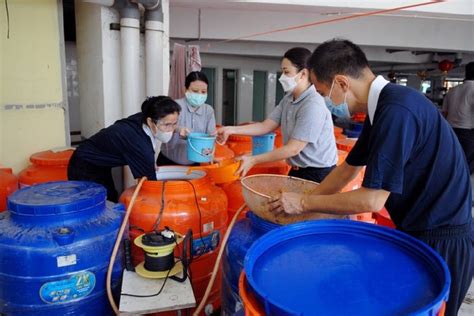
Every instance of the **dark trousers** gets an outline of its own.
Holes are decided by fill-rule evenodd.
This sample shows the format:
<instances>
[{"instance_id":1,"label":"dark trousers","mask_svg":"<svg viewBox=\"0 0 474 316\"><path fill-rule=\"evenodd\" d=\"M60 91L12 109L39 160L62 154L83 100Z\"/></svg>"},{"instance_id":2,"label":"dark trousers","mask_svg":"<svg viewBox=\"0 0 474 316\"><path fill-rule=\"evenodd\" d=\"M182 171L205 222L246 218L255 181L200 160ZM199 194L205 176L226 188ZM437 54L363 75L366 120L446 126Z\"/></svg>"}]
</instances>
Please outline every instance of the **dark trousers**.
<instances>
[{"instance_id":1,"label":"dark trousers","mask_svg":"<svg viewBox=\"0 0 474 316\"><path fill-rule=\"evenodd\" d=\"M68 169L68 179L71 180L89 181L97 183L102 185L106 188L107 192L107 200L117 203L118 201L118 193L115 187L114 182L112 176L111 168L107 167L103 167L97 166L85 161L76 155L74 153L69 162Z\"/></svg>"},{"instance_id":2,"label":"dark trousers","mask_svg":"<svg viewBox=\"0 0 474 316\"><path fill-rule=\"evenodd\" d=\"M156 164L158 166L169 166L180 165L165 156L160 152L157 159ZM191 165L189 166L199 166L199 163L195 163Z\"/></svg>"},{"instance_id":3,"label":"dark trousers","mask_svg":"<svg viewBox=\"0 0 474 316\"><path fill-rule=\"evenodd\" d=\"M448 266L451 277L451 284L448 302L447 301L445 316L456 316L465 296L470 286L474 273L474 252L473 248L474 240L474 227L470 224L465 225L438 229L432 231L415 234L408 232L410 234L423 241L431 247L444 259Z\"/></svg>"},{"instance_id":4,"label":"dark trousers","mask_svg":"<svg viewBox=\"0 0 474 316\"><path fill-rule=\"evenodd\" d=\"M470 172L470 174L474 173L474 129L467 129L453 128L454 131L457 136L458 139L465 154L468 164Z\"/></svg>"},{"instance_id":5,"label":"dark trousers","mask_svg":"<svg viewBox=\"0 0 474 316\"><path fill-rule=\"evenodd\" d=\"M334 166L323 168L307 167L305 168L291 169L288 175L291 176L300 178L312 181L319 183L321 183L324 179L336 166L334 164Z\"/></svg>"}]
</instances>

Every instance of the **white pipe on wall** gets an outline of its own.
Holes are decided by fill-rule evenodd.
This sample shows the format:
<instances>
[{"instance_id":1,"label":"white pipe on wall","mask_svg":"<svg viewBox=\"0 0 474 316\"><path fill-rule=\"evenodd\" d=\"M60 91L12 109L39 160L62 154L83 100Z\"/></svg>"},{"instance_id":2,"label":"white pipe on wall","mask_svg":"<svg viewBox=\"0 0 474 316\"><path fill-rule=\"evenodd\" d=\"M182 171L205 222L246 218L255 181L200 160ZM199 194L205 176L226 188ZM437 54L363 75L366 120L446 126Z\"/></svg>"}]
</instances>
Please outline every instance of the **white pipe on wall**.
<instances>
[{"instance_id":1,"label":"white pipe on wall","mask_svg":"<svg viewBox=\"0 0 474 316\"><path fill-rule=\"evenodd\" d=\"M164 79L163 74L163 22L150 20L145 22L145 49L146 95L151 96L163 95L163 85L162 83Z\"/></svg>"},{"instance_id":2,"label":"white pipe on wall","mask_svg":"<svg viewBox=\"0 0 474 316\"><path fill-rule=\"evenodd\" d=\"M140 107L141 103L139 91L139 77L140 73L139 64L140 38L140 27L138 19L130 18L121 18L120 22L121 48L121 79L122 105L123 109L122 113L123 117L127 117L140 111Z\"/></svg>"}]
</instances>

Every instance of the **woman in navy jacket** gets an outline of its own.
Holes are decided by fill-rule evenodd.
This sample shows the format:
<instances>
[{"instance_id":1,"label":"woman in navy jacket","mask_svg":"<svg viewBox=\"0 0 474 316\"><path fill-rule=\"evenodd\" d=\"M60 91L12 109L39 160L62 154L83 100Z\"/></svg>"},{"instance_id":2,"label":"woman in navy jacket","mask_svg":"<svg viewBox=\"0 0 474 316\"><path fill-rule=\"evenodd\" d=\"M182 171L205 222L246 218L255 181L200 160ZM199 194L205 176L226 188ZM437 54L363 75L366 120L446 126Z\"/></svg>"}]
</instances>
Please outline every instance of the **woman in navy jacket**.
<instances>
[{"instance_id":1,"label":"woman in navy jacket","mask_svg":"<svg viewBox=\"0 0 474 316\"><path fill-rule=\"evenodd\" d=\"M82 143L76 150L71 158L68 168L68 180L83 180L95 182L104 185L107 190L107 199L114 202L118 202L118 194L113 181L111 168L128 165L134 177L139 178L145 176L150 180L156 180L155 151L158 141L165 143L170 140L177 125L179 114L181 110L180 106L170 98L165 96L148 97L142 104L141 111L127 118L116 121L113 125L103 129Z\"/></svg>"}]
</instances>

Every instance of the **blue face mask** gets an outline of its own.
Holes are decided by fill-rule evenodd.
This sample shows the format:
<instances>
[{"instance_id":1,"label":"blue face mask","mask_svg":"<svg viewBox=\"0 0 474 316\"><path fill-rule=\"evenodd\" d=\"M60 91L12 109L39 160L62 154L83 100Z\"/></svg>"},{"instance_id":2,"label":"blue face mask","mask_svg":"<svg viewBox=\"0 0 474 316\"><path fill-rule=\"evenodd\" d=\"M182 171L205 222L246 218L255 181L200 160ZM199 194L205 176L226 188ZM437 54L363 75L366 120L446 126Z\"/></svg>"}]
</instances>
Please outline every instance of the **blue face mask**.
<instances>
[{"instance_id":1,"label":"blue face mask","mask_svg":"<svg viewBox=\"0 0 474 316\"><path fill-rule=\"evenodd\" d=\"M343 118L350 118L351 116L350 112L348 108L348 105L346 101L347 95L347 93L345 94L343 103L336 105L333 102L330 98L333 88L334 84L333 80L330 91L328 96L324 97L325 102L327 107L332 114L338 117Z\"/></svg>"},{"instance_id":2,"label":"blue face mask","mask_svg":"<svg viewBox=\"0 0 474 316\"><path fill-rule=\"evenodd\" d=\"M194 107L198 107L204 104L207 99L207 94L202 94L198 93L190 92L187 91L185 94L187 100L190 105Z\"/></svg>"}]
</instances>

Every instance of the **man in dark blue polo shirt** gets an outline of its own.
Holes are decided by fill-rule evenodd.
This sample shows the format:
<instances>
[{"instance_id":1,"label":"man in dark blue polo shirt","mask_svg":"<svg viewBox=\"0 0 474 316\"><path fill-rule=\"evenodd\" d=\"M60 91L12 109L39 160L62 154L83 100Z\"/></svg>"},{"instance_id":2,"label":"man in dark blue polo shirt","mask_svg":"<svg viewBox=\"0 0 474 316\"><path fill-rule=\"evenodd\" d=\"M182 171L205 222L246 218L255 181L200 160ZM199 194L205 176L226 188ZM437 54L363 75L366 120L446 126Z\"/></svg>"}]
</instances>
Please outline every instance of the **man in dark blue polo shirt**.
<instances>
[{"instance_id":1,"label":"man in dark blue polo shirt","mask_svg":"<svg viewBox=\"0 0 474 316\"><path fill-rule=\"evenodd\" d=\"M468 167L460 145L452 129L431 102L416 90L389 83L381 76L376 77L370 69L365 55L358 46L346 40L332 40L322 44L314 51L310 63L313 74L312 80L320 94L325 96L329 109L338 109L337 113L363 112L368 114L362 133L345 163L333 170L312 195L308 196L292 193L284 193L272 202L274 212L301 213L310 211L338 214L353 214L353 210L360 212L376 211L385 206L397 228L427 243L445 259L450 270L452 280L446 316L456 315L472 280L474 269L473 234L471 208L471 191ZM366 165L365 175L361 189L343 193L338 192Z\"/></svg>"}]
</instances>

